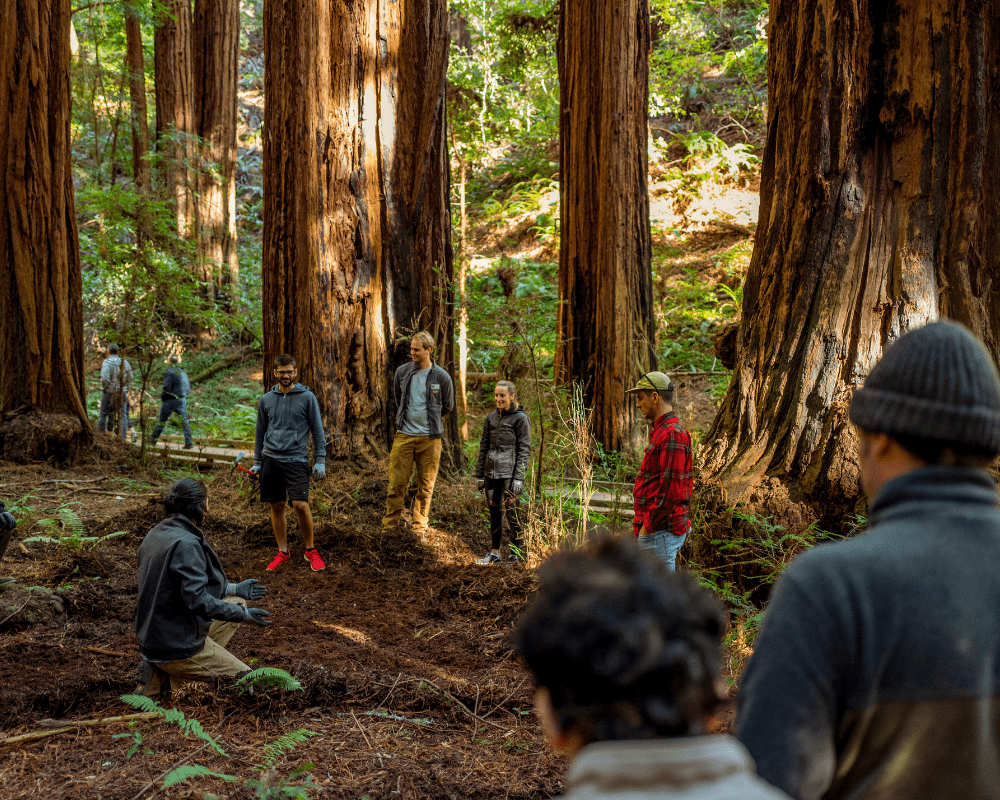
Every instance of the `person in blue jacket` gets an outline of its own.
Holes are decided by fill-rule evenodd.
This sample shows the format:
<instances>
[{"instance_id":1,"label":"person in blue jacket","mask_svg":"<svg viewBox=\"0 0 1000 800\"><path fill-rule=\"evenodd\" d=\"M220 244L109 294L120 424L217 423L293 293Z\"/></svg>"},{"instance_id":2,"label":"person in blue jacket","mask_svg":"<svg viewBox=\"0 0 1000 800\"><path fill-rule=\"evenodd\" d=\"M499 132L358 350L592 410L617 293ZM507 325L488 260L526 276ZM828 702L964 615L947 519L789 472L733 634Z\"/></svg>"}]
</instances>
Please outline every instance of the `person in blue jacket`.
<instances>
[{"instance_id":1,"label":"person in blue jacket","mask_svg":"<svg viewBox=\"0 0 1000 800\"><path fill-rule=\"evenodd\" d=\"M190 391L190 383L187 375L180 366L180 357L176 354L169 356L169 365L163 376L163 386L161 394L161 406L158 421L152 433L151 442L155 445L166 424L175 412L181 417L185 441L184 448L189 449L193 447L192 433L186 410L186 398Z\"/></svg>"},{"instance_id":2,"label":"person in blue jacket","mask_svg":"<svg viewBox=\"0 0 1000 800\"><path fill-rule=\"evenodd\" d=\"M261 626L269 625L269 611L248 606L248 601L258 601L266 595L268 589L251 578L235 584L227 580L219 559L200 527L208 511L208 491L203 481L187 478L175 482L169 489L163 504L169 516L149 531L138 549L138 592L136 604L135 630L142 657L137 676L139 686L135 693L151 697L169 697L172 676L187 680L209 681L239 675L251 669L227 650L226 646L240 623L249 622Z\"/></svg>"},{"instance_id":3,"label":"person in blue jacket","mask_svg":"<svg viewBox=\"0 0 1000 800\"><path fill-rule=\"evenodd\" d=\"M265 569L275 571L290 558L287 539L286 498L291 501L305 548L304 557L314 572L324 569L326 565L314 545L312 516L308 500L310 474L307 445L311 434L316 458L311 475L319 481L325 477L326 443L318 401L309 388L295 382L297 371L294 358L286 353L275 357L274 375L279 382L259 401L256 428L254 464L250 471L260 477L260 501L269 503L272 526L278 547L278 553Z\"/></svg>"}]
</instances>

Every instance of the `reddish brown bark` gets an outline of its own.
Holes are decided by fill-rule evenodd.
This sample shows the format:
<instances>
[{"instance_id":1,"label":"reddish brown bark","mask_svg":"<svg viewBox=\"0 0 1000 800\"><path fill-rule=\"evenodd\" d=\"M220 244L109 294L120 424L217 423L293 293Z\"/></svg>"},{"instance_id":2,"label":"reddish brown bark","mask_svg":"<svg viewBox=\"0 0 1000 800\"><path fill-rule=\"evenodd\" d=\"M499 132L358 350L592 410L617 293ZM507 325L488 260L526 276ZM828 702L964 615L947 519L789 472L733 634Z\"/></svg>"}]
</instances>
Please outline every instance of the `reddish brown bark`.
<instances>
[{"instance_id":1,"label":"reddish brown bark","mask_svg":"<svg viewBox=\"0 0 1000 800\"><path fill-rule=\"evenodd\" d=\"M128 82L130 95L133 177L136 187L142 192L148 195L151 191L151 181L148 157L149 151L148 110L146 94L144 58L140 22L134 11L129 6L126 10L125 25L126 29Z\"/></svg>"},{"instance_id":2,"label":"reddish brown bark","mask_svg":"<svg viewBox=\"0 0 1000 800\"><path fill-rule=\"evenodd\" d=\"M783 481L791 492L808 499L851 501L857 494L855 447L846 412L852 387L860 385L888 343L902 332L940 315L961 320L980 333L997 353L997 199L988 178L997 176L1000 39L997 35L999 0L893 0L889 2L778 0L771 5L768 138L763 163L759 224L746 284L733 380L705 443L705 475L727 488L730 502L749 498L765 475Z\"/></svg>"},{"instance_id":3,"label":"reddish brown bark","mask_svg":"<svg viewBox=\"0 0 1000 800\"><path fill-rule=\"evenodd\" d=\"M393 369L406 358L408 334L426 327L440 342L435 358L450 371L453 363L452 271L444 117L444 84L448 46L447 5L443 0L341 0L315 5L276 0L265 5L265 75L267 99L264 128L264 307L265 365L279 352L291 352L299 362L302 378L317 394L334 451L352 455L384 447L392 422L386 394ZM457 443L455 416L451 415L452 440Z\"/></svg>"},{"instance_id":4,"label":"reddish brown bark","mask_svg":"<svg viewBox=\"0 0 1000 800\"><path fill-rule=\"evenodd\" d=\"M84 399L82 289L70 160L70 60L69 37L70 9L68 0L5 0L0 5L0 259L0 297L4 302L0 321L0 411L4 416L0 436L5 457L23 459L69 454L91 435Z\"/></svg>"},{"instance_id":5,"label":"reddish brown bark","mask_svg":"<svg viewBox=\"0 0 1000 800\"><path fill-rule=\"evenodd\" d=\"M556 376L562 382L580 382L584 387L584 404L593 409L594 437L609 451L642 446L646 428L634 425L636 411L624 394L643 373L655 368L647 166L648 54L650 41L648 0L562 0L558 52L560 77L561 229L559 272L558 348L556 355Z\"/></svg>"}]
</instances>

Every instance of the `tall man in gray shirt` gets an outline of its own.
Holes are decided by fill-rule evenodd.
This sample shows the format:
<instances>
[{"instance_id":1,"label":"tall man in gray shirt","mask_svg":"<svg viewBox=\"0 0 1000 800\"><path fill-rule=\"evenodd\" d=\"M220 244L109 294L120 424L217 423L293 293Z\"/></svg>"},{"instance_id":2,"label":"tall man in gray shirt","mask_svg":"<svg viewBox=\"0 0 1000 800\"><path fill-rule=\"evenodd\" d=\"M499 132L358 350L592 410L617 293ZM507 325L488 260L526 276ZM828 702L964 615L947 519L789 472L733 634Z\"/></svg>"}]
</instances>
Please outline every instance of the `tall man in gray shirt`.
<instances>
[{"instance_id":1,"label":"tall man in gray shirt","mask_svg":"<svg viewBox=\"0 0 1000 800\"><path fill-rule=\"evenodd\" d=\"M427 530L430 504L440 463L443 431L442 415L454 409L454 391L451 379L447 372L433 362L431 356L436 344L432 336L424 330L413 336L410 345L411 363L400 366L395 372L392 390L397 407L396 428L390 459L386 513L382 521L382 533L393 531L398 527L413 466L417 468L417 492L412 511L413 531L419 534Z\"/></svg>"},{"instance_id":2,"label":"tall man in gray shirt","mask_svg":"<svg viewBox=\"0 0 1000 800\"><path fill-rule=\"evenodd\" d=\"M292 504L305 547L304 558L315 572L326 567L314 545L312 516L308 501L309 481L310 476L307 447L310 433L314 443L315 459L312 474L317 480L325 477L326 446L320 411L316 397L307 387L295 382L297 372L294 359L288 354L276 356L274 373L278 383L260 400L257 418L253 473L260 476L261 501L270 504L272 525L278 547L278 553L265 569L275 571L289 559L286 516L286 495Z\"/></svg>"}]
</instances>

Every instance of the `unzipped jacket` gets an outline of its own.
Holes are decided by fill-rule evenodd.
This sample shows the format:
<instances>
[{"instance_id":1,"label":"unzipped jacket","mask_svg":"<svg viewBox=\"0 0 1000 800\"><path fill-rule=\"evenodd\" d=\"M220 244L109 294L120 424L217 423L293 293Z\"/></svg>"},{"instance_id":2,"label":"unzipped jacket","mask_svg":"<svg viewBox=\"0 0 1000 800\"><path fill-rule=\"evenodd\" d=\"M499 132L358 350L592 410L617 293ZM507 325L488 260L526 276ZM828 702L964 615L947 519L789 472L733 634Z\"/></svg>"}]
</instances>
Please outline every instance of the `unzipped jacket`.
<instances>
[{"instance_id":1,"label":"unzipped jacket","mask_svg":"<svg viewBox=\"0 0 1000 800\"><path fill-rule=\"evenodd\" d=\"M477 479L504 479L523 480L530 459L531 443L530 423L523 409L523 405L515 409L501 411L497 409L488 415L485 421L481 438L479 456L475 475Z\"/></svg>"}]
</instances>

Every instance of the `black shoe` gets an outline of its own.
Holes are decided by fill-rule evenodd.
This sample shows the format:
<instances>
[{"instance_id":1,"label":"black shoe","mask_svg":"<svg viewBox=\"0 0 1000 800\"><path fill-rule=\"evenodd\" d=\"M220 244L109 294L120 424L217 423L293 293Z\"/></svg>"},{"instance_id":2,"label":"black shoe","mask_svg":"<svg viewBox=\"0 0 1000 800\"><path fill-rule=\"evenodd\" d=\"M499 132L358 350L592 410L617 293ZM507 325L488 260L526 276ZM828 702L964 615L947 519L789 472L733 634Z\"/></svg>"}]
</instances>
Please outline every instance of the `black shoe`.
<instances>
[{"instance_id":1,"label":"black shoe","mask_svg":"<svg viewBox=\"0 0 1000 800\"><path fill-rule=\"evenodd\" d=\"M191 449L194 447L193 443L184 444L182 449Z\"/></svg>"},{"instance_id":2,"label":"black shoe","mask_svg":"<svg viewBox=\"0 0 1000 800\"><path fill-rule=\"evenodd\" d=\"M523 563L522 557L515 553L511 553L507 558L507 562L515 564Z\"/></svg>"}]
</instances>

